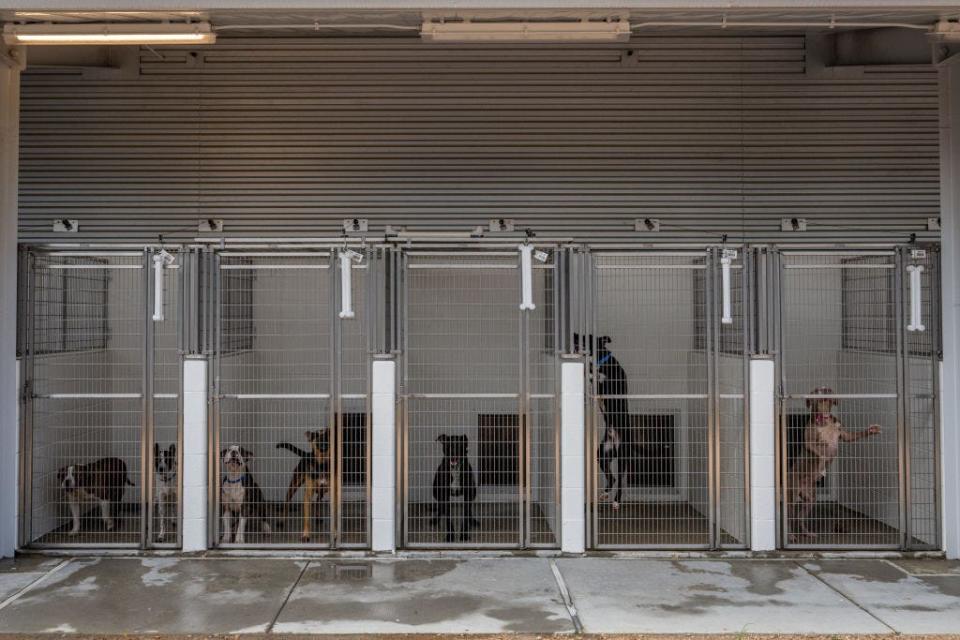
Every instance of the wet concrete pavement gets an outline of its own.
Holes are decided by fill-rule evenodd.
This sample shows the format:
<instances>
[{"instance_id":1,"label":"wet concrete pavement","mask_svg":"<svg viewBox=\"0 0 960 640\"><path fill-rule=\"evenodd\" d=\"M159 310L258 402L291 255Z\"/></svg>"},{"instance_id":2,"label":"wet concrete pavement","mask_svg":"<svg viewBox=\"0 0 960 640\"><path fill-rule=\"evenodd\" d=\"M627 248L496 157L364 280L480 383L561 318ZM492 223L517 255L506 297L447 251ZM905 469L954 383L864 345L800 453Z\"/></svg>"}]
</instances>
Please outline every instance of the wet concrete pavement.
<instances>
[{"instance_id":1,"label":"wet concrete pavement","mask_svg":"<svg viewBox=\"0 0 960 640\"><path fill-rule=\"evenodd\" d=\"M411 633L682 633L921 634L960 633L960 563L939 560L827 559L719 559L474 557L337 559L123 557L74 558L28 556L0 563L0 631L8 633L163 634L202 633L313 633L336 634Z\"/></svg>"}]
</instances>

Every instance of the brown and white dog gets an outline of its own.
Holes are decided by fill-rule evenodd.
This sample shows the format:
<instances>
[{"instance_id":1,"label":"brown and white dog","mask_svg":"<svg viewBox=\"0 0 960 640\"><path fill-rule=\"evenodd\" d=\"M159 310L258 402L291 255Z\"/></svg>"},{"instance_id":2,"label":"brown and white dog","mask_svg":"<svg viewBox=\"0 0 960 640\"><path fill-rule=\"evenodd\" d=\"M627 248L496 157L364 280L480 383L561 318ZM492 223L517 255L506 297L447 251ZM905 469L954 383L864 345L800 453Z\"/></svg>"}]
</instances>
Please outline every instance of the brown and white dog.
<instances>
[{"instance_id":1,"label":"brown and white dog","mask_svg":"<svg viewBox=\"0 0 960 640\"><path fill-rule=\"evenodd\" d=\"M268 506L262 491L251 475L248 465L253 461L253 453L238 445L233 445L222 451L220 455L223 474L220 493L222 518L221 541L227 543L244 544L246 527L248 520L259 520L261 533L271 533L271 528L267 519ZM235 516L237 521L235 533L232 520Z\"/></svg>"},{"instance_id":2,"label":"brown and white dog","mask_svg":"<svg viewBox=\"0 0 960 640\"><path fill-rule=\"evenodd\" d=\"M802 453L791 463L788 476L788 503L790 519L796 526L801 535L814 539L817 535L806 527L806 521L816 503L818 482L825 477L830 466L839 453L839 442L854 442L880 433L881 427L875 424L862 431L848 431L832 413L833 407L839 404L831 395L834 391L827 387L819 387L810 393L816 397L806 399L806 405L812 412L804 429L802 439ZM792 539L796 539L796 534L791 534Z\"/></svg>"},{"instance_id":3,"label":"brown and white dog","mask_svg":"<svg viewBox=\"0 0 960 640\"><path fill-rule=\"evenodd\" d=\"M68 532L71 536L76 535L80 528L80 502L84 499L95 500L99 502L103 522L107 531L114 530L114 522L111 512L111 504L121 502L126 486L135 486L128 478L126 463L121 458L110 457L99 459L84 465L72 465L60 468L57 473L58 485L66 496L69 503L72 519L72 529Z\"/></svg>"}]
</instances>

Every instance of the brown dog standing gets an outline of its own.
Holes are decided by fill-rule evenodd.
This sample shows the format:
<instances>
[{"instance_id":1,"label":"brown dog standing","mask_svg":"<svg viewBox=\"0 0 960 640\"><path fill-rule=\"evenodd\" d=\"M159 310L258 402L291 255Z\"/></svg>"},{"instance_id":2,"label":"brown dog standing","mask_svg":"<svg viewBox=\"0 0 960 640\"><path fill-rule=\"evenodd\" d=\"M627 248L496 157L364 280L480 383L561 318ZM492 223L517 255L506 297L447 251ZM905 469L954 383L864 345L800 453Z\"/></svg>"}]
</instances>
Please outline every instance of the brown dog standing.
<instances>
[{"instance_id":1,"label":"brown dog standing","mask_svg":"<svg viewBox=\"0 0 960 640\"><path fill-rule=\"evenodd\" d=\"M311 508L315 500L319 503L330 489L330 439L329 428L316 431L306 431L305 435L310 444L310 451L305 451L287 442L279 443L275 447L289 450L301 458L293 472L286 497L286 503L290 502L300 487L304 485L303 504L303 528L301 542L309 542L311 535Z\"/></svg>"},{"instance_id":2,"label":"brown dog standing","mask_svg":"<svg viewBox=\"0 0 960 640\"><path fill-rule=\"evenodd\" d=\"M795 522L799 533L814 539L817 535L806 527L806 521L815 505L817 498L817 485L839 453L839 442L853 442L880 433L880 425L871 425L864 431L847 431L831 411L839 402L830 396L834 391L826 386L812 390L811 395L822 396L806 399L806 405L812 412L803 432L803 449L801 455L791 463L788 480L788 505L791 524ZM791 540L796 536L791 531Z\"/></svg>"}]
</instances>

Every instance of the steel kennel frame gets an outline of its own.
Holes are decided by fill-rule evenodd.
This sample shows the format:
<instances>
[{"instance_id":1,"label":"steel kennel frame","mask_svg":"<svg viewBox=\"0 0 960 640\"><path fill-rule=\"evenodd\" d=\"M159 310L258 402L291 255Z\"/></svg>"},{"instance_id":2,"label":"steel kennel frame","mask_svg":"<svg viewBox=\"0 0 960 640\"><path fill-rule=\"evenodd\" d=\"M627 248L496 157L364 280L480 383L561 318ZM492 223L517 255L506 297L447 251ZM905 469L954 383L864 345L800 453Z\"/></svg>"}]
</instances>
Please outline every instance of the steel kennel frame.
<instances>
[{"instance_id":1,"label":"steel kennel frame","mask_svg":"<svg viewBox=\"0 0 960 640\"><path fill-rule=\"evenodd\" d=\"M746 398L750 321L749 255L740 246L671 251L595 248L585 257L588 292L575 347L586 356L589 395L588 454L590 546L595 549L686 549L741 548L748 547L748 418Z\"/></svg>"},{"instance_id":2,"label":"steel kennel frame","mask_svg":"<svg viewBox=\"0 0 960 640\"><path fill-rule=\"evenodd\" d=\"M103 250L25 247L20 252L20 353L23 364L22 402L24 455L21 473L22 528L21 544L33 547L130 547L171 548L180 547L180 467L182 422L181 371L183 251L176 249ZM173 455L171 466L159 481L154 469L154 445ZM155 270L155 256L164 264ZM156 491L161 481L168 490Z\"/></svg>"},{"instance_id":3,"label":"steel kennel frame","mask_svg":"<svg viewBox=\"0 0 960 640\"><path fill-rule=\"evenodd\" d=\"M777 287L771 300L780 379L779 403L780 533L782 547L814 549L935 549L939 547L939 343L939 252L937 247L903 246L870 250L816 249L771 251L771 265Z\"/></svg>"},{"instance_id":4,"label":"steel kennel frame","mask_svg":"<svg viewBox=\"0 0 960 640\"><path fill-rule=\"evenodd\" d=\"M559 445L557 309L560 292L558 268L563 252L552 246L536 246L530 270L533 309L522 310L524 267L517 244L497 247L450 246L408 249L402 252L400 309L402 320L401 430L402 542L407 548L516 548L557 547L559 540Z\"/></svg>"},{"instance_id":5,"label":"steel kennel frame","mask_svg":"<svg viewBox=\"0 0 960 640\"><path fill-rule=\"evenodd\" d=\"M369 373L379 315L384 313L382 273L384 250L357 245L302 247L287 249L263 247L228 248L213 252L212 323L215 327L213 389L211 533L214 546L256 548L365 548L369 546L370 448ZM243 486L243 505L237 504L236 487ZM233 460L229 452L234 446L243 460Z\"/></svg>"}]
</instances>

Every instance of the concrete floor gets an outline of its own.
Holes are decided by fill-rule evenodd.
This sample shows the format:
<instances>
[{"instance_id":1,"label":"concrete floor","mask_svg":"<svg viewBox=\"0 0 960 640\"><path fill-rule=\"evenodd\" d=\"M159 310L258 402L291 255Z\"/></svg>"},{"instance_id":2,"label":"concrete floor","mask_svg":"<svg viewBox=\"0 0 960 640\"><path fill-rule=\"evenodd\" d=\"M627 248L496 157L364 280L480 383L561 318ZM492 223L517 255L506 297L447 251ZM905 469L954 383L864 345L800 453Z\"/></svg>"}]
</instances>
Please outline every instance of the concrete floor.
<instances>
[{"instance_id":1,"label":"concrete floor","mask_svg":"<svg viewBox=\"0 0 960 640\"><path fill-rule=\"evenodd\" d=\"M293 559L226 557L84 557L70 558L25 556L13 561L0 561L0 630L5 633L77 632L86 634L281 633L365 634L380 633L628 633L694 633L913 634L956 633L960 630L960 563L939 560L823 559L818 560L477 557L456 556L377 559Z\"/></svg>"}]
</instances>

